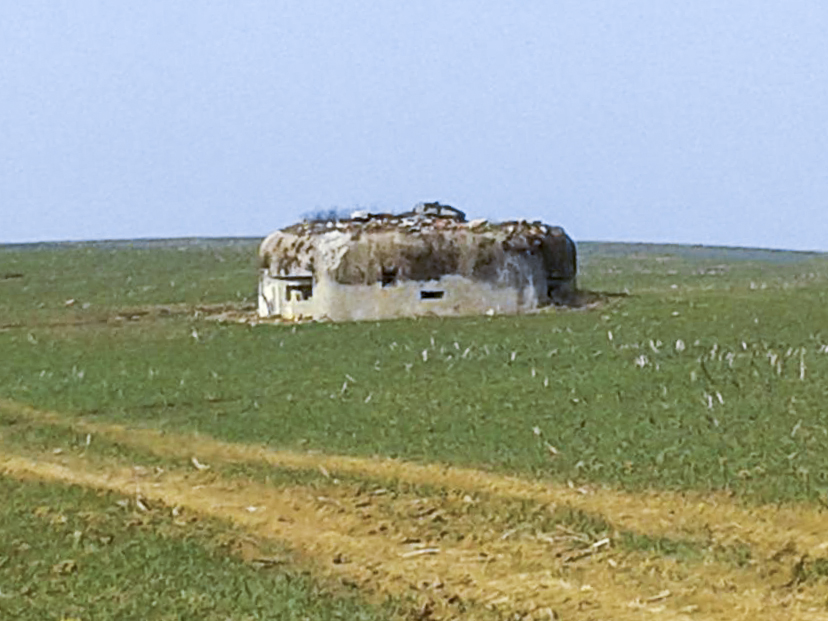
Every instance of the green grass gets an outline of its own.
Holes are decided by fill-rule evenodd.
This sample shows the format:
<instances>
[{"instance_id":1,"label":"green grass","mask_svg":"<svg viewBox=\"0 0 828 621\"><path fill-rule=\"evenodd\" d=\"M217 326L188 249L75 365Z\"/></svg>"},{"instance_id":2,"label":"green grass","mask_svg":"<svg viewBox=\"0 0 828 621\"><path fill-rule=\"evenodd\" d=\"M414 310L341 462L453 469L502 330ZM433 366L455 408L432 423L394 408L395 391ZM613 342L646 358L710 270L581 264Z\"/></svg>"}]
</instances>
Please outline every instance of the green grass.
<instances>
[{"instance_id":1,"label":"green grass","mask_svg":"<svg viewBox=\"0 0 828 621\"><path fill-rule=\"evenodd\" d=\"M445 462L581 484L604 484L627 489L726 490L749 502L828 502L828 256L802 253L622 244L581 244L579 284L587 289L630 293L593 310L548 312L536 316L421 320L333 325L253 326L210 323L195 315L199 304L251 305L256 290L255 240L176 241L0 247L0 396L47 409L133 425L206 433L225 440L264 443L274 447ZM0 619L375 619L400 614L393 603L375 609L329 585L321 586L291 563L259 570L228 553L235 531L216 520L199 520L182 530L163 506L139 514L116 503L123 498L75 487L0 479ZM712 560L739 567L755 563L750 547L616 530L605 518L562 505L552 512L536 503L487 499L485 515L468 514L499 532L521 527L544 533L563 526L596 541L609 536L618 549L702 563ZM62 450L100 458L174 469L190 465L95 437L88 447L84 435L57 425L35 424L0 411L0 434L5 445L21 452ZM241 464L213 464L212 473L279 484L326 485L321 473ZM794 569L793 582L824 582L828 572L825 558L803 558ZM183 310L129 321L116 316L153 305ZM442 492L382 482L393 493L438 495ZM290 557L285 550L262 545L264 554ZM375 483L345 476L342 484L371 486Z\"/></svg>"},{"instance_id":2,"label":"green grass","mask_svg":"<svg viewBox=\"0 0 828 621\"><path fill-rule=\"evenodd\" d=\"M146 248L69 246L40 250L0 249L1 271L24 271L26 278L3 281L0 309L21 324L0 332L0 395L34 405L130 423L204 432L226 440L267 442L270 446L444 462L578 482L604 483L625 488L727 490L756 501L824 501L828 490L828 362L826 324L828 261L824 256L799 253L588 244L581 247L581 286L608 291L630 290L631 295L594 310L552 312L534 316L401 321L334 325L267 326L221 325L187 316L161 317L118 325L92 324L75 327L47 324L80 317L98 307L112 310L124 305L249 301L256 280L252 242ZM64 297L94 301L87 310L63 307ZM552 457L547 442L559 451Z\"/></svg>"},{"instance_id":3,"label":"green grass","mask_svg":"<svg viewBox=\"0 0 828 621\"><path fill-rule=\"evenodd\" d=\"M305 574L282 565L265 569L246 563L228 553L236 536L229 527L214 520L191 521L186 529L174 524L169 509L156 504L147 512L134 513L118 495L69 486L19 481L0 476L0 524L0 618L37 621L54 619L173 620L348 619L370 620L387 618L394 613L392 604L376 609L343 592L323 590ZM262 544L262 557L290 557L285 550Z\"/></svg>"},{"instance_id":4,"label":"green grass","mask_svg":"<svg viewBox=\"0 0 828 621\"><path fill-rule=\"evenodd\" d=\"M140 464L145 466L165 468L186 465L186 459L163 457L99 436L81 433L62 425L47 424L40 421L29 421L13 413L8 412L0 408L0 447L6 447L37 456L46 453L58 454L62 453L93 456L98 459Z\"/></svg>"},{"instance_id":5,"label":"green grass","mask_svg":"<svg viewBox=\"0 0 828 621\"><path fill-rule=\"evenodd\" d=\"M13 246L0 246L0 326L28 324L35 320L41 322L74 320L87 321L103 320L114 309L155 304L173 304L248 303L255 301L256 281L249 276L255 273L257 240L240 239L236 240L191 240L69 243Z\"/></svg>"}]
</instances>

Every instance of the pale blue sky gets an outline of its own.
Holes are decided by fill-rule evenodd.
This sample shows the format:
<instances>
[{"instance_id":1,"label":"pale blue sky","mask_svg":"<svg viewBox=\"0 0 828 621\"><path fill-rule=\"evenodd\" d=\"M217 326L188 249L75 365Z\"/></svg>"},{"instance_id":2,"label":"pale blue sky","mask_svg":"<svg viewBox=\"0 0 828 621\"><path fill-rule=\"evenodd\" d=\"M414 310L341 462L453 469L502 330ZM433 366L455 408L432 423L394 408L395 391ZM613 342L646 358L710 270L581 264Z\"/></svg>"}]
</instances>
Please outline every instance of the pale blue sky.
<instances>
[{"instance_id":1,"label":"pale blue sky","mask_svg":"<svg viewBox=\"0 0 828 621\"><path fill-rule=\"evenodd\" d=\"M421 200L441 200L477 216L539 218L565 227L575 239L674 242L828 250L828 4L824 0L562 1L215 1L0 0L0 242L145 237L264 235L310 211L334 207L404 210Z\"/></svg>"}]
</instances>

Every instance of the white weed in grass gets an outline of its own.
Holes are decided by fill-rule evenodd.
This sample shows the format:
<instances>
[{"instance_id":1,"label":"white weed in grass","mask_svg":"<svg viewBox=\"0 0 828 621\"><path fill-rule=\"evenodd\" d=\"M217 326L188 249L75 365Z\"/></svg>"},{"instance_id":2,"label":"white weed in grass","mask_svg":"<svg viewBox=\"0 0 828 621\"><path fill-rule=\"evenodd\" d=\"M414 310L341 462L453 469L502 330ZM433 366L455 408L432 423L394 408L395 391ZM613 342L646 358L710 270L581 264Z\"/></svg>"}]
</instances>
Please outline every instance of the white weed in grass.
<instances>
[{"instance_id":1,"label":"white weed in grass","mask_svg":"<svg viewBox=\"0 0 828 621\"><path fill-rule=\"evenodd\" d=\"M801 428L802 420L800 419L793 427L790 436L793 439L796 435L800 428Z\"/></svg>"},{"instance_id":2,"label":"white weed in grass","mask_svg":"<svg viewBox=\"0 0 828 621\"><path fill-rule=\"evenodd\" d=\"M197 470L201 471L206 470L210 468L210 466L202 463L194 456L190 459L192 464Z\"/></svg>"}]
</instances>

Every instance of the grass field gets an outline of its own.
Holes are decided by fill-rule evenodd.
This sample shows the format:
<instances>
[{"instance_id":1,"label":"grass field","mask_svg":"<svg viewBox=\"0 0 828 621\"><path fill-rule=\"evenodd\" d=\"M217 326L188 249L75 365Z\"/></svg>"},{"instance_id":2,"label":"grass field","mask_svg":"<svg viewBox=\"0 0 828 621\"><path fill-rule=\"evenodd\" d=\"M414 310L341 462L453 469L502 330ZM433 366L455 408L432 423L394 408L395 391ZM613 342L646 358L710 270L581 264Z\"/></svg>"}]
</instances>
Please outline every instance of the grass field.
<instances>
[{"instance_id":1,"label":"grass field","mask_svg":"<svg viewBox=\"0 0 828 621\"><path fill-rule=\"evenodd\" d=\"M170 241L0 247L0 431L5 511L0 536L0 612L15 618L232 618L599 619L648 618L823 618L828 612L828 389L828 257L819 254L695 247L590 243L580 245L580 286L617 295L593 309L548 311L536 315L349 324L251 325L211 320L217 309L250 309L256 287L255 240ZM35 540L37 531L55 529L48 542Z\"/></svg>"}]
</instances>

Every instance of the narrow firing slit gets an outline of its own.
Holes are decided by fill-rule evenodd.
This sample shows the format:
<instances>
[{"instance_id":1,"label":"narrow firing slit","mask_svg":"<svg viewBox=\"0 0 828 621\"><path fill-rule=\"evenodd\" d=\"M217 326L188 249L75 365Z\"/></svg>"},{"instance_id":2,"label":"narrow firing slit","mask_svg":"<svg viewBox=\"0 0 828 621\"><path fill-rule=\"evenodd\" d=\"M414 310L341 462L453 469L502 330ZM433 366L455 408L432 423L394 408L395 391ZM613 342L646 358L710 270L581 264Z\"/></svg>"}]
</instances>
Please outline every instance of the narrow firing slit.
<instances>
[{"instance_id":1,"label":"narrow firing slit","mask_svg":"<svg viewBox=\"0 0 828 621\"><path fill-rule=\"evenodd\" d=\"M435 299L442 299L444 296L444 291L428 290L420 290L420 300Z\"/></svg>"}]
</instances>

